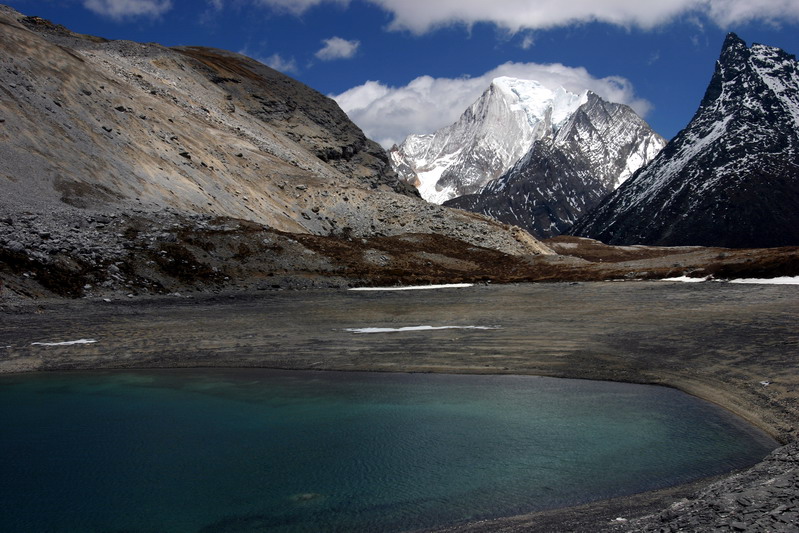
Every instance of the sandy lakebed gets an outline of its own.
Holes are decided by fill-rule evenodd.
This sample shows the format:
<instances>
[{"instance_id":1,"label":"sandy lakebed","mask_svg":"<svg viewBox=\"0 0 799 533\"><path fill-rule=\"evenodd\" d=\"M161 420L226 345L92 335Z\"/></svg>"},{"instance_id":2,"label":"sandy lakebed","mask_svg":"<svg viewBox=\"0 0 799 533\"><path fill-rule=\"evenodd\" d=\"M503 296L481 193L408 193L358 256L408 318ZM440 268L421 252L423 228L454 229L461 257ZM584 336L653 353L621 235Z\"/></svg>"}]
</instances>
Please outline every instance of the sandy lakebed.
<instances>
[{"instance_id":1,"label":"sandy lakebed","mask_svg":"<svg viewBox=\"0 0 799 533\"><path fill-rule=\"evenodd\" d=\"M571 508L454 526L445 531L798 531L795 518L799 518L799 455L795 442L799 417L799 325L799 286L743 285L725 283L597 282L478 286L427 291L278 291L102 300L0 301L0 373L64 370L187 367L256 367L305 370L522 374L657 384L674 387L727 408L787 444L748 471L650 493Z\"/></svg>"}]
</instances>

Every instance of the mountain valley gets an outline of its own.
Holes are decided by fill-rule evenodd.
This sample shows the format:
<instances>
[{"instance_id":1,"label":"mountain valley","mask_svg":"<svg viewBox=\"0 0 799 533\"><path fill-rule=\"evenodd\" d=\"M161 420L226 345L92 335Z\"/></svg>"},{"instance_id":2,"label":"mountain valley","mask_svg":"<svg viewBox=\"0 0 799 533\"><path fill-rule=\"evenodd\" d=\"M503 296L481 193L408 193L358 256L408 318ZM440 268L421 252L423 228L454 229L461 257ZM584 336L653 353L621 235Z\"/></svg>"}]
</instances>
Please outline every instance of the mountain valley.
<instances>
[{"instance_id":1,"label":"mountain valley","mask_svg":"<svg viewBox=\"0 0 799 533\"><path fill-rule=\"evenodd\" d=\"M493 172L498 176L517 154L521 158L504 178L489 182L479 199L498 187L519 193L506 211L518 215L507 221L426 202L390 169L388 155L354 126L332 100L249 58L220 50L186 47L174 49L76 34L56 24L3 7L0 11L0 91L0 187L0 281L4 298L55 296L130 296L176 292L348 286L355 284L551 281L654 278L720 272L797 275L796 249L733 252L662 249L634 259L621 248L595 261L579 250L599 245L583 238L568 245L540 242L522 228L552 227L542 235L552 236L657 150L661 141L628 109L588 93L582 96L547 90L533 82L498 80L478 106L503 110L506 116L523 117L536 148L525 155L520 148ZM625 142L592 144L581 153L574 146L598 136ZM530 95L541 93L549 99L533 113ZM605 174L587 172L592 160L608 163ZM508 93L527 101L528 109L508 105ZM549 207L524 207L532 199L550 201ZM544 192L559 188L567 190L557 201ZM532 185L546 174L550 185ZM484 210L503 220L493 207Z\"/></svg>"},{"instance_id":2,"label":"mountain valley","mask_svg":"<svg viewBox=\"0 0 799 533\"><path fill-rule=\"evenodd\" d=\"M252 253L278 257L267 264L295 266L277 269L303 286L308 273L318 270L304 247L276 247L269 239L276 232L342 243L397 277L424 278L440 261L459 263L462 274L477 277L483 249L518 257L553 253L523 231L483 217L426 203L390 170L385 152L355 127L332 100L278 72L241 55L205 48L175 48L83 36L50 22L2 7L0 11L0 86L3 96L0 102L0 252L4 257L2 272L7 288L20 287L37 272L64 271L60 278L73 280L60 293L80 296L83 285L108 292L168 291L167 286L185 285L191 271L214 272L197 281L215 280L222 286L234 276L230 266L198 265L210 250L175 250L175 234L225 228L231 239L246 239L254 227L265 234L260 243L248 243ZM408 235L459 242L459 256L477 255L471 260L443 258L438 245L399 264L366 245L363 239ZM339 285L335 264L310 284ZM159 265L184 264L182 281L165 273ZM119 272L127 269L137 270L128 277ZM231 228L249 228L240 235Z\"/></svg>"},{"instance_id":3,"label":"mountain valley","mask_svg":"<svg viewBox=\"0 0 799 533\"><path fill-rule=\"evenodd\" d=\"M329 97L244 55L212 48L117 41L75 33L56 23L0 5L0 374L140 368L222 367L384 372L546 375L675 387L729 409L785 443L752 469L686 486L531 515L469 520L440 531L794 531L799 511L799 378L794 370L799 343L795 287L733 284L730 279L799 277L797 178L799 135L799 83L795 58L780 50L728 37L714 78L692 123L668 144L630 109L593 94L551 90L534 81L500 77L455 124L433 134L410 137L389 153L367 137ZM478 286L398 293L347 291L340 289L458 283ZM264 517L229 515L216 528L243 530ZM386 336L353 334L352 327L390 326ZM302 493L291 503L299 508L321 494ZM417 336L420 323L431 327Z\"/></svg>"}]
</instances>

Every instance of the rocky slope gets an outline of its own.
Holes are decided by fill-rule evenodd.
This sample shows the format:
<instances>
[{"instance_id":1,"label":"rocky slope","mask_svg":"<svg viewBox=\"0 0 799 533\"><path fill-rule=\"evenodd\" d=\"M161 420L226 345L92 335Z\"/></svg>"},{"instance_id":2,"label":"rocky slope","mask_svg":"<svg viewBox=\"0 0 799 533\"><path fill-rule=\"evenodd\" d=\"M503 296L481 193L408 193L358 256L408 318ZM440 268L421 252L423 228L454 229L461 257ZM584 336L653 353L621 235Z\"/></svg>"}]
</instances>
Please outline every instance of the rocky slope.
<instances>
[{"instance_id":1,"label":"rocky slope","mask_svg":"<svg viewBox=\"0 0 799 533\"><path fill-rule=\"evenodd\" d=\"M688 126L673 139L654 161L602 202L599 207L576 224L570 233L616 244L695 245L737 247L763 247L799 244L799 65L795 57L777 48L756 44L749 47L733 33L726 39L712 79L700 107Z\"/></svg>"},{"instance_id":2,"label":"rocky slope","mask_svg":"<svg viewBox=\"0 0 799 533\"><path fill-rule=\"evenodd\" d=\"M491 216L501 221L522 227L541 239L558 235L570 228L578 218L589 211L641 166L652 160L666 143L632 110L626 106L605 101L590 91L586 96L586 100L553 135L536 141L528 152L508 172L498 179L490 182L476 194L460 196L443 204Z\"/></svg>"},{"instance_id":3,"label":"rocky slope","mask_svg":"<svg viewBox=\"0 0 799 533\"><path fill-rule=\"evenodd\" d=\"M91 269L101 282L117 283L119 263L136 263L141 254L132 235L148 235L150 251L160 252L161 236L179 228L186 232L204 232L207 225L233 228L255 224L264 231L313 236L351 243L366 239L407 234L445 235L467 251L485 248L516 256L552 252L524 232L482 217L427 204L390 169L386 153L361 133L331 99L249 58L229 52L205 48L174 48L78 35L59 25L0 5L0 253L13 257L0 264L7 275L22 276L22 263L31 271L42 271L58 263L71 273Z\"/></svg>"}]
</instances>

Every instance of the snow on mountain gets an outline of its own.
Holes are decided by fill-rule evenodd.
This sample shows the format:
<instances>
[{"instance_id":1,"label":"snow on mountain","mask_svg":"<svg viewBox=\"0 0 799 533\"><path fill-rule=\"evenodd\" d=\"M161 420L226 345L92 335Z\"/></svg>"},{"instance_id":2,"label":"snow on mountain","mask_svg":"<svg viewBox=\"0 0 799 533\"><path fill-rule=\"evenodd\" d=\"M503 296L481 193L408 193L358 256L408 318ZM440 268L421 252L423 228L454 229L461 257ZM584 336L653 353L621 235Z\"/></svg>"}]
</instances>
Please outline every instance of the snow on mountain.
<instances>
[{"instance_id":1,"label":"snow on mountain","mask_svg":"<svg viewBox=\"0 0 799 533\"><path fill-rule=\"evenodd\" d=\"M555 135L536 140L530 150L500 178L489 183L476 194L461 196L447 201L445 205L489 215L501 221L522 227L540 238L552 237L568 229L581 216L597 205L599 201L626 180L639 168L653 159L665 144L665 140L651 130L648 124L627 106L608 102L589 91L584 101L558 128Z\"/></svg>"},{"instance_id":2,"label":"snow on mountain","mask_svg":"<svg viewBox=\"0 0 799 533\"><path fill-rule=\"evenodd\" d=\"M457 122L432 134L410 136L398 147L393 148L390 153L393 166L403 180L416 186L424 199L435 203L442 203L451 198L476 192L485 185L503 174L530 149L537 140L553 136L558 130L588 98L587 93L578 95L561 88L552 91L535 81L501 77L494 80L491 85L477 101L465 111Z\"/></svg>"},{"instance_id":3,"label":"snow on mountain","mask_svg":"<svg viewBox=\"0 0 799 533\"><path fill-rule=\"evenodd\" d=\"M611 244L705 245L735 247L761 247L799 244L799 65L795 57L777 48L756 44L750 47L733 33L726 39L712 79L701 105L689 125L672 140L653 162L621 187L595 210L576 224L570 233L595 238Z\"/></svg>"}]
</instances>

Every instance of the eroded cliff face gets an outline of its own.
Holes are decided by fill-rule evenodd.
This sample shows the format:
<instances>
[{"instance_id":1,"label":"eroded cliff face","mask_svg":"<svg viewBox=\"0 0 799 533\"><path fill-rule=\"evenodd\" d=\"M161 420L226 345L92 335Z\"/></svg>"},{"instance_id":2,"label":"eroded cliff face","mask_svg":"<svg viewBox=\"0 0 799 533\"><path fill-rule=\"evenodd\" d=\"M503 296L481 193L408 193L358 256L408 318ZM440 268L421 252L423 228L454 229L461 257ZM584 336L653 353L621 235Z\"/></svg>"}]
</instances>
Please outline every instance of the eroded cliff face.
<instances>
[{"instance_id":1,"label":"eroded cliff face","mask_svg":"<svg viewBox=\"0 0 799 533\"><path fill-rule=\"evenodd\" d=\"M268 67L239 54L201 47L174 48L78 35L59 25L0 6L0 214L7 223L0 246L19 248L42 262L84 247L84 227L100 217L150 217L154 223L185 224L194 219L238 219L258 224L269 230L334 238L369 238L410 233L443 235L464 243L518 256L551 252L539 242L490 219L427 204L391 170L385 150L365 137L333 100ZM107 249L99 249L96 260L119 260Z\"/></svg>"}]
</instances>

